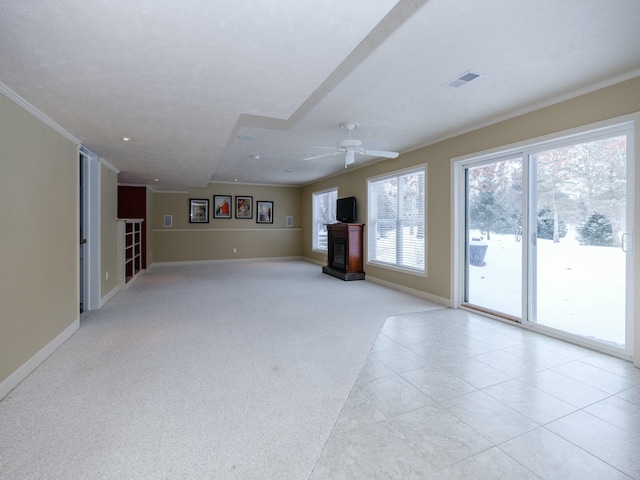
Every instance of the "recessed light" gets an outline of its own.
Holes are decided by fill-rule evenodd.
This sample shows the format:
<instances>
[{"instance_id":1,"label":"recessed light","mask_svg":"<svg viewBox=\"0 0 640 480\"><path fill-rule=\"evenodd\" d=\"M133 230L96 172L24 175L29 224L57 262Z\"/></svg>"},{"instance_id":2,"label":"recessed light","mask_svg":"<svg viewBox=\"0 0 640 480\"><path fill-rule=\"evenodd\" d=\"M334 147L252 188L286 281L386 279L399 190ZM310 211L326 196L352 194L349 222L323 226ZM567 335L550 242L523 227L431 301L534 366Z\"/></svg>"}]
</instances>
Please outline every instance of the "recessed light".
<instances>
[{"instance_id":1,"label":"recessed light","mask_svg":"<svg viewBox=\"0 0 640 480\"><path fill-rule=\"evenodd\" d=\"M257 155L253 154L255 155L250 155L250 157L254 159L258 160L262 157L259 155Z\"/></svg>"},{"instance_id":2,"label":"recessed light","mask_svg":"<svg viewBox=\"0 0 640 480\"><path fill-rule=\"evenodd\" d=\"M254 136L247 134L241 134L237 136L238 139L247 141L252 140L256 139L255 138Z\"/></svg>"},{"instance_id":3,"label":"recessed light","mask_svg":"<svg viewBox=\"0 0 640 480\"><path fill-rule=\"evenodd\" d=\"M122 141L127 142L128 142L132 139L129 137L122 137Z\"/></svg>"},{"instance_id":4,"label":"recessed light","mask_svg":"<svg viewBox=\"0 0 640 480\"><path fill-rule=\"evenodd\" d=\"M156 178L155 177L154 182L158 182L159 180L160 179Z\"/></svg>"}]
</instances>

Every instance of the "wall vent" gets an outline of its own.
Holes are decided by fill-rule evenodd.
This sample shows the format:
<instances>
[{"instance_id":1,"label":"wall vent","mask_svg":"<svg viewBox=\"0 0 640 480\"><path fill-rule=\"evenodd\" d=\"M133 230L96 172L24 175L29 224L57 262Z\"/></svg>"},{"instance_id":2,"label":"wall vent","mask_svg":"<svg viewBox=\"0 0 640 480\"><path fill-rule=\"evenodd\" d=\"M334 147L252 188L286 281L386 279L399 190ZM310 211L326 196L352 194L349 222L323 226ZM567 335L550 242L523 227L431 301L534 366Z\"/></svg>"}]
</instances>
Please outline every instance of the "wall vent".
<instances>
[{"instance_id":1,"label":"wall vent","mask_svg":"<svg viewBox=\"0 0 640 480\"><path fill-rule=\"evenodd\" d=\"M468 71L463 74L459 76L444 85L455 88L458 88L482 76L482 74L476 72Z\"/></svg>"}]
</instances>

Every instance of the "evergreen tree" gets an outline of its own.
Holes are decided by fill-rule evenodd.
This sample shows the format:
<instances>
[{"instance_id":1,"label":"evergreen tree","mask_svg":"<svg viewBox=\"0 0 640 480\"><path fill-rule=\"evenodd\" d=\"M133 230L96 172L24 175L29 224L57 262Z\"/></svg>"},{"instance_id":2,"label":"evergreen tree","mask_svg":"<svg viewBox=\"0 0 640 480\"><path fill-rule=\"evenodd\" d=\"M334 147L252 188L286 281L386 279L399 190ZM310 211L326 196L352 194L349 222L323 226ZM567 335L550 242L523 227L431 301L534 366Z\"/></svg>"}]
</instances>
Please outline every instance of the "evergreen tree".
<instances>
[{"instance_id":1,"label":"evergreen tree","mask_svg":"<svg viewBox=\"0 0 640 480\"><path fill-rule=\"evenodd\" d=\"M537 237L541 239L555 240L556 236L554 230L557 225L557 238L564 238L566 235L568 230L565 221L558 217L556 221L554 217L554 212L548 208L543 208L538 211L537 218Z\"/></svg>"},{"instance_id":2,"label":"evergreen tree","mask_svg":"<svg viewBox=\"0 0 640 480\"><path fill-rule=\"evenodd\" d=\"M611 221L604 215L596 212L594 212L583 225L579 228L578 232L579 240L583 245L602 246L614 246L614 240Z\"/></svg>"}]
</instances>

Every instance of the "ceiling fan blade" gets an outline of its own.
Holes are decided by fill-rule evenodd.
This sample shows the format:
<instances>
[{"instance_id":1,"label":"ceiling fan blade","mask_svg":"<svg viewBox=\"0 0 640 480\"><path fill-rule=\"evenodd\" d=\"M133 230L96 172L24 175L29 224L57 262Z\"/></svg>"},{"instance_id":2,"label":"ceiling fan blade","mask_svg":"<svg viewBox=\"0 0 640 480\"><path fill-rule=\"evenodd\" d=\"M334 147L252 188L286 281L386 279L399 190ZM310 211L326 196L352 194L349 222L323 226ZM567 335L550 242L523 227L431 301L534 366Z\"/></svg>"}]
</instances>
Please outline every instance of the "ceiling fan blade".
<instances>
[{"instance_id":1,"label":"ceiling fan blade","mask_svg":"<svg viewBox=\"0 0 640 480\"><path fill-rule=\"evenodd\" d=\"M342 151L336 151L336 152L318 155L304 158L301 160L306 161L311 160L319 158L332 156L337 155L343 153Z\"/></svg>"},{"instance_id":2,"label":"ceiling fan blade","mask_svg":"<svg viewBox=\"0 0 640 480\"><path fill-rule=\"evenodd\" d=\"M400 155L399 154L398 152L382 151L378 150L364 150L363 149L362 154L372 156L388 158L396 158Z\"/></svg>"},{"instance_id":3,"label":"ceiling fan blade","mask_svg":"<svg viewBox=\"0 0 640 480\"><path fill-rule=\"evenodd\" d=\"M319 146L315 146L312 148L329 149L336 150L345 151L345 150L339 147L335 147Z\"/></svg>"}]
</instances>

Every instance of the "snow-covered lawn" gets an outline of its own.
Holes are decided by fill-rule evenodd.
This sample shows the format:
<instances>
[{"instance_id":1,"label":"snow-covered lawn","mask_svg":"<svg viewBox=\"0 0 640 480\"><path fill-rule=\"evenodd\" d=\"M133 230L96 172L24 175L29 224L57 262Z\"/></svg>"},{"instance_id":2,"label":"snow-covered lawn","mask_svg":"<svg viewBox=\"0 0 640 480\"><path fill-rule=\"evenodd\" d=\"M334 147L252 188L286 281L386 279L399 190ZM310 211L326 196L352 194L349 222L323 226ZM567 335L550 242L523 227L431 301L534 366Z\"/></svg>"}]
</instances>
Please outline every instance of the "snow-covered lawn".
<instances>
[{"instance_id":1,"label":"snow-covered lawn","mask_svg":"<svg viewBox=\"0 0 640 480\"><path fill-rule=\"evenodd\" d=\"M424 237L416 226L412 227L404 227L403 232L403 262L398 262L405 266L413 268L420 268L424 267L424 256L425 248ZM393 264L397 261L396 253L398 250L396 230L392 229L387 231L382 235L378 236L377 241L376 254L375 256L376 260Z\"/></svg>"},{"instance_id":2,"label":"snow-covered lawn","mask_svg":"<svg viewBox=\"0 0 640 480\"><path fill-rule=\"evenodd\" d=\"M620 345L625 344L625 253L619 248L580 245L570 234L558 243L548 240L539 239L537 247L537 323L582 336ZM483 267L470 266L469 279L470 302L519 317L521 316L521 279L522 263L521 256L522 242L517 242L513 235L492 235L490 240L483 240L488 246Z\"/></svg>"}]
</instances>

